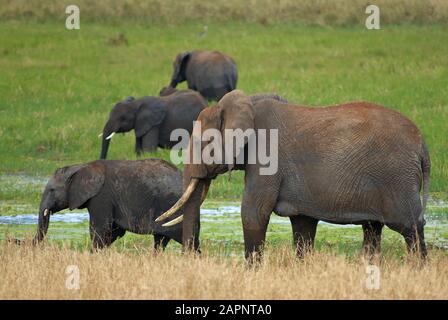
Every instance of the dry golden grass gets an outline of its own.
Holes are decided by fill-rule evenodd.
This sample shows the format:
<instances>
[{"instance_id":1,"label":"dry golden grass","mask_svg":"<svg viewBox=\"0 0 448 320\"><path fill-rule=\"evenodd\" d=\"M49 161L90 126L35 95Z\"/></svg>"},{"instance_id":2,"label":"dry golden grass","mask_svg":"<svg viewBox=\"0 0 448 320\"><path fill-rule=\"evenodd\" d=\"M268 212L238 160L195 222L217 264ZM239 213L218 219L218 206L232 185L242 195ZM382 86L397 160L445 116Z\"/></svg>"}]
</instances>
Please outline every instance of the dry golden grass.
<instances>
[{"instance_id":1,"label":"dry golden grass","mask_svg":"<svg viewBox=\"0 0 448 320\"><path fill-rule=\"evenodd\" d=\"M362 259L350 261L343 257L325 253L316 253L307 257L304 261L298 261L289 246L272 248L267 251L263 264L256 270L248 269L240 257L236 258L213 257L206 253L200 258L182 255L176 252L168 252L156 256L149 251L119 252L114 248L95 254L57 247L50 244L41 247L21 246L3 244L0 248L0 299L448 299L448 256L443 252L432 251L430 261L422 267L410 262L400 262L396 259L383 259L380 263L381 276L379 290L370 290L366 288L366 265ZM65 272L68 265L77 265L80 271L80 290L68 290L65 285L67 277Z\"/></svg>"},{"instance_id":2,"label":"dry golden grass","mask_svg":"<svg viewBox=\"0 0 448 320\"><path fill-rule=\"evenodd\" d=\"M162 23L177 24L193 20L204 22L242 21L257 22L265 24L277 22L296 22L315 25L349 25L357 23L364 23L366 18L365 9L373 1L365 0L252 0L248 1L234 0L218 0L214 1L192 0L181 1L177 0L105 0L101 1L77 0L76 3L81 11L81 21L114 21L122 23L126 20L142 22L146 24ZM373 3L381 8L381 23L393 24L412 23L439 23L448 21L448 1L444 0L377 0ZM67 3L59 0L37 0L33 1L21 0L0 0L0 19L35 19L41 21L52 19L64 20Z\"/></svg>"}]
</instances>

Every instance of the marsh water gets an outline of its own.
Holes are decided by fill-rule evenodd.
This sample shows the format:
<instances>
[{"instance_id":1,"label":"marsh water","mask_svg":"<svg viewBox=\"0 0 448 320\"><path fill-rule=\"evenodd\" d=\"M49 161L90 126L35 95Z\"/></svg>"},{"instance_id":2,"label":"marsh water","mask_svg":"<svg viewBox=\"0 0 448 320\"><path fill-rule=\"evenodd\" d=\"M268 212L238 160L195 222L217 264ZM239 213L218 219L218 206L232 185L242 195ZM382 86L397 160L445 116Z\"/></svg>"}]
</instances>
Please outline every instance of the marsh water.
<instances>
[{"instance_id":1,"label":"marsh water","mask_svg":"<svg viewBox=\"0 0 448 320\"><path fill-rule=\"evenodd\" d=\"M0 190L2 197L0 197L0 239L5 238L5 232L34 231L38 221L37 206L31 204L31 200L22 195L28 193L34 194L34 204L39 197L48 178L37 178L24 176L19 179L14 175L8 176L2 175L0 179ZM230 239L243 239L240 212L240 204L236 202L226 202L206 201L201 209L201 225L204 230L212 234L213 239L221 240ZM86 236L88 232L87 224L89 220L89 213L85 210L66 211L52 215L50 221L49 237L60 239L75 239ZM439 247L448 249L448 201L430 199L425 218L427 222L425 234L427 239ZM269 233L290 238L291 230L289 218L280 217L273 214L270 221ZM319 228L330 229L343 234L347 238L359 238L360 226L354 225L336 225L323 222L319 222ZM15 200L13 195L21 195L23 200Z\"/></svg>"},{"instance_id":2,"label":"marsh water","mask_svg":"<svg viewBox=\"0 0 448 320\"><path fill-rule=\"evenodd\" d=\"M240 206L229 204L223 202L215 208L201 208L201 221L208 222L214 222L221 221L221 223L228 219L239 219L240 215ZM50 219L51 223L59 222L66 223L81 223L89 221L89 215L87 211L74 211L70 212L53 214ZM0 224L13 224L18 225L37 224L38 220L38 212L26 214L0 215ZM426 227L448 227L448 214L444 213L439 214L428 214L426 217ZM277 216L274 213L271 218L270 223L279 224L290 224L289 219ZM340 225L332 224L320 221L319 224L341 228L359 227L356 225L349 224L345 225ZM448 213L448 205L441 206L437 205L438 208L445 208ZM221 217L221 220L216 218Z\"/></svg>"}]
</instances>

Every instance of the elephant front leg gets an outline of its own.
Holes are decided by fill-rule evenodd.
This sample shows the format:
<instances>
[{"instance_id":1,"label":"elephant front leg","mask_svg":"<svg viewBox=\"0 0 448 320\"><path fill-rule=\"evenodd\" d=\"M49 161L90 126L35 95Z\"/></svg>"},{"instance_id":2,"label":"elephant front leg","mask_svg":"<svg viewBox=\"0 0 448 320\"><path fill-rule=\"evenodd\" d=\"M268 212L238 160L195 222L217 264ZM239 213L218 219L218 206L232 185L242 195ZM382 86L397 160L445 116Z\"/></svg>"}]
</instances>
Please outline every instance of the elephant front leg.
<instances>
[{"instance_id":1,"label":"elephant front leg","mask_svg":"<svg viewBox=\"0 0 448 320\"><path fill-rule=\"evenodd\" d=\"M89 212L89 226L92 250L92 251L96 251L104 248L109 246L114 241L125 234L125 230L118 227L114 225L112 217L113 213L113 206L104 199L96 198L90 202L88 210Z\"/></svg>"},{"instance_id":2,"label":"elephant front leg","mask_svg":"<svg viewBox=\"0 0 448 320\"><path fill-rule=\"evenodd\" d=\"M140 137L136 137L135 148L135 154L136 152L137 156L141 156L143 150L142 143L142 138Z\"/></svg>"},{"instance_id":3,"label":"elephant front leg","mask_svg":"<svg viewBox=\"0 0 448 320\"><path fill-rule=\"evenodd\" d=\"M363 252L365 256L370 260L374 255L378 255L380 252L382 231L384 224L380 222L375 221L371 221L362 225L364 237L363 244Z\"/></svg>"},{"instance_id":4,"label":"elephant front leg","mask_svg":"<svg viewBox=\"0 0 448 320\"><path fill-rule=\"evenodd\" d=\"M166 247L170 240L170 238L162 235L156 234L154 234L154 251L157 252L164 251Z\"/></svg>"},{"instance_id":5,"label":"elephant front leg","mask_svg":"<svg viewBox=\"0 0 448 320\"><path fill-rule=\"evenodd\" d=\"M309 252L313 249L317 226L319 220L306 216L300 215L298 216L291 216L290 219L292 226L294 243L296 248L296 253L299 258L303 258L305 254Z\"/></svg>"},{"instance_id":6,"label":"elephant front leg","mask_svg":"<svg viewBox=\"0 0 448 320\"><path fill-rule=\"evenodd\" d=\"M154 127L145 134L142 138L142 148L143 152L156 152L159 144L159 129L158 127Z\"/></svg>"},{"instance_id":7,"label":"elephant front leg","mask_svg":"<svg viewBox=\"0 0 448 320\"><path fill-rule=\"evenodd\" d=\"M246 197L246 198L243 202L241 211L242 217L243 230L245 247L245 257L250 266L255 265L261 262L263 250L265 242L267 228L272 210L270 206L257 205L257 204Z\"/></svg>"},{"instance_id":8,"label":"elephant front leg","mask_svg":"<svg viewBox=\"0 0 448 320\"><path fill-rule=\"evenodd\" d=\"M150 130L143 135L138 137L136 135L135 151L137 155L137 156L141 156L143 152L155 152L157 149L159 142L159 129L156 127Z\"/></svg>"},{"instance_id":9,"label":"elephant front leg","mask_svg":"<svg viewBox=\"0 0 448 320\"><path fill-rule=\"evenodd\" d=\"M92 251L97 251L107 247L111 244L112 234L112 226L100 225L94 223L96 222L91 221L89 226L90 234L91 241Z\"/></svg>"}]
</instances>

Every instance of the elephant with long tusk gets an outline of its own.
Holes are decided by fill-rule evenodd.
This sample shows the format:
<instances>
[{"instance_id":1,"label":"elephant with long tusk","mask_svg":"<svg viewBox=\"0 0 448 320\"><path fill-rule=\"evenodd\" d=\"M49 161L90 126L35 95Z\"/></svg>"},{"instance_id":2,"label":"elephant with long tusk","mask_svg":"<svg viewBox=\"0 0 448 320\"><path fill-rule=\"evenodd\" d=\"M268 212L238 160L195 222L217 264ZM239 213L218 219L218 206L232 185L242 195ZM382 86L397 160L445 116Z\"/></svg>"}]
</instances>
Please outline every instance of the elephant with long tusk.
<instances>
[{"instance_id":1,"label":"elephant with long tusk","mask_svg":"<svg viewBox=\"0 0 448 320\"><path fill-rule=\"evenodd\" d=\"M276 145L278 169L268 174L260 174L265 166L257 157L256 162L249 162L250 146L247 141L237 147L244 156L244 163L219 163L191 162L185 165L183 175L184 194L174 206L156 220L163 221L182 208L183 214L166 225L171 225L183 221L183 250L199 250L200 208L204 192L216 176L231 170L245 170L245 186L241 208L246 258L251 262L260 260L271 213L290 218L297 253L300 257L313 246L318 220L339 224L362 224L364 235L363 249L369 255L379 253L383 225L387 226L403 236L410 252L416 252L423 258L427 255L424 237L424 213L429 193L430 156L421 133L414 123L396 111L369 102L354 102L326 107L307 107L284 102L272 97L252 99L239 90L234 90L223 97L216 108L205 109L199 116L196 125L201 126L198 134L196 127L190 140L189 157L192 158L193 142L199 139L202 152L213 142L201 138L205 131L212 128L220 130L224 137L225 130L254 131L257 140L263 130L278 132L278 140L266 140L267 150ZM225 141L223 137L222 154L226 155Z\"/></svg>"}]
</instances>

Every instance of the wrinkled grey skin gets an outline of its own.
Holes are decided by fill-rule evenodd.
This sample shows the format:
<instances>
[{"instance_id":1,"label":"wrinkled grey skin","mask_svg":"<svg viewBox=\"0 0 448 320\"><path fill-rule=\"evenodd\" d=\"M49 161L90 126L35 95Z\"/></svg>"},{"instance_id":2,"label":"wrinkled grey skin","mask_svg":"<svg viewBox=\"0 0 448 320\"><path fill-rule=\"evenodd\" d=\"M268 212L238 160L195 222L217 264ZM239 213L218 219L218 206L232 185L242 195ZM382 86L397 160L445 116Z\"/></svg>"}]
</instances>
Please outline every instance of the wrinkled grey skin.
<instances>
[{"instance_id":1,"label":"wrinkled grey skin","mask_svg":"<svg viewBox=\"0 0 448 320\"><path fill-rule=\"evenodd\" d=\"M144 152L150 152L155 151L157 147L166 148L170 148L175 145L178 141L170 141L170 135L173 130L181 128L186 130L191 133L193 122L201 111L208 105L205 99L198 93L192 90L183 90L166 96L156 97L149 96L136 99L130 97L116 104L110 113L109 118L104 127L102 135L102 143L100 159L106 159L111 139L107 139L113 132L118 133L123 133L134 130L136 139L135 146L135 152L139 155Z\"/></svg>"},{"instance_id":2,"label":"wrinkled grey skin","mask_svg":"<svg viewBox=\"0 0 448 320\"><path fill-rule=\"evenodd\" d=\"M45 208L53 213L69 208L70 210L87 208L90 216L90 234L93 249L100 249L108 246L128 231L139 234L154 234L155 249L164 249L171 239L181 243L182 237L181 225L165 228L155 224L154 220L165 210L169 208L178 200L182 193L181 182L181 172L175 167L167 162L157 159L149 159L136 161L98 160L90 163L70 166L58 169L48 182L42 195L39 211L38 226L35 243L41 242L47 234L51 214L44 216Z\"/></svg>"},{"instance_id":3,"label":"wrinkled grey skin","mask_svg":"<svg viewBox=\"0 0 448 320\"><path fill-rule=\"evenodd\" d=\"M201 196L208 188L213 179L229 170L245 170L245 186L241 209L246 257L251 263L260 259L271 213L290 218L298 256L313 246L318 220L339 224L361 224L364 231L364 250L368 253L378 253L384 224L404 236L409 252L419 253L423 259L427 254L424 238L424 213L428 197L430 165L429 153L419 129L407 118L395 111L368 102L354 102L330 107L312 108L282 102L277 99L251 99L237 89L223 97L216 108L205 109L198 117L202 132L213 127L223 131L227 129L278 129L278 171L272 175L260 175L261 163L236 165L206 164L186 164L183 173L184 190L197 178L198 184L183 207L183 250L195 250L199 248L200 213ZM203 142L200 148L206 148L208 144ZM190 143L200 137L191 137ZM423 199L419 198L422 189ZM247 156L247 145L244 150Z\"/></svg>"},{"instance_id":4,"label":"wrinkled grey skin","mask_svg":"<svg viewBox=\"0 0 448 320\"><path fill-rule=\"evenodd\" d=\"M235 61L230 57L217 51L203 51L198 50L185 52L178 54L173 63L173 71L169 88L176 88L177 84L184 81L188 82L188 88L200 92L202 96L209 100L214 100L218 101L227 93L235 89L237 85L238 77L237 67Z\"/></svg>"}]
</instances>

